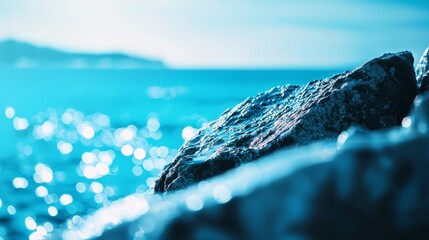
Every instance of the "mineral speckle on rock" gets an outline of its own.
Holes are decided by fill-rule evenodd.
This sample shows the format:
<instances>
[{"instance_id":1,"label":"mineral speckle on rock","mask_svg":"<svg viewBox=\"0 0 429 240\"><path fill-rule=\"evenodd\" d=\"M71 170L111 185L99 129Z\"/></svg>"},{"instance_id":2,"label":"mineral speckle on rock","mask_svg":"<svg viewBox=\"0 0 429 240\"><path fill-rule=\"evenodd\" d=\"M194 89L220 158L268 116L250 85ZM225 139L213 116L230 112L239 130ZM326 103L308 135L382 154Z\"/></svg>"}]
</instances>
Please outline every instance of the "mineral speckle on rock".
<instances>
[{"instance_id":1,"label":"mineral speckle on rock","mask_svg":"<svg viewBox=\"0 0 429 240\"><path fill-rule=\"evenodd\" d=\"M214 176L280 148L293 145L303 145L319 139L336 138L338 134L350 127L356 125L372 130L391 127L400 123L402 119L407 113L417 91L412 55L409 51L393 54L387 54L372 60L353 71L337 75L327 79L313 81L302 87L289 85L277 87L253 97L247 99L232 109L222 114L220 118L199 131L194 138L182 146L176 158L163 172L156 182L154 192L163 192L180 189L207 178Z\"/></svg>"},{"instance_id":2,"label":"mineral speckle on rock","mask_svg":"<svg viewBox=\"0 0 429 240\"><path fill-rule=\"evenodd\" d=\"M416 70L416 74L417 82L420 94L421 93L426 92L429 88L429 47L428 47L423 54L420 59L418 64L417 65Z\"/></svg>"},{"instance_id":3,"label":"mineral speckle on rock","mask_svg":"<svg viewBox=\"0 0 429 240\"><path fill-rule=\"evenodd\" d=\"M428 74L429 72L429 46L424 52L419 61L416 67L416 73L417 83L420 89L420 90L425 89L424 83L423 82L424 76ZM427 85L427 81L426 79L426 83ZM427 80L427 75L426 78Z\"/></svg>"}]
</instances>

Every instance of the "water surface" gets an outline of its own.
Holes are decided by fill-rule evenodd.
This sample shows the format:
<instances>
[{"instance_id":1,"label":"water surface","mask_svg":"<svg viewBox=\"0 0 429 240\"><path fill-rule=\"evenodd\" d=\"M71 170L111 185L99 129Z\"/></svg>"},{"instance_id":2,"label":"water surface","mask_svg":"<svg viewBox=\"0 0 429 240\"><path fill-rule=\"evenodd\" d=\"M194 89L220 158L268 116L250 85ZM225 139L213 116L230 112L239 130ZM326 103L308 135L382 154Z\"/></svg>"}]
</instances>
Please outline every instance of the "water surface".
<instances>
[{"instance_id":1,"label":"water surface","mask_svg":"<svg viewBox=\"0 0 429 240\"><path fill-rule=\"evenodd\" d=\"M340 71L256 70L62 70L36 69L30 70L0 69L0 143L0 236L11 239L26 236L37 238L67 221L79 221L80 217L131 193L146 191L164 166L173 159L182 143L193 136L196 130L208 122L214 120L226 109L234 106L246 98L279 85L292 84L302 85L309 81L330 76Z\"/></svg>"}]
</instances>

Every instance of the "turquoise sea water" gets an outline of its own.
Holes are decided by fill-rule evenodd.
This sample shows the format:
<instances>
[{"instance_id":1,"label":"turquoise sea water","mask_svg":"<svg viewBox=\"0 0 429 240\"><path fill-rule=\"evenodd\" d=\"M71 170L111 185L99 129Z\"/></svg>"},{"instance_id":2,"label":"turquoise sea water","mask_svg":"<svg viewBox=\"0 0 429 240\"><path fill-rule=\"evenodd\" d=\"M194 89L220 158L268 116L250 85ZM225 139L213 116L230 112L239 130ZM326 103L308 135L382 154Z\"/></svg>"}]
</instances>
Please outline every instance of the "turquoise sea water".
<instances>
[{"instance_id":1,"label":"turquoise sea water","mask_svg":"<svg viewBox=\"0 0 429 240\"><path fill-rule=\"evenodd\" d=\"M179 147L207 122L214 120L226 109L234 106L246 98L279 85L292 84L302 85L311 80L328 77L341 71L267 70L50 70L36 69L32 70L0 69L0 239L30 238L35 239L70 221L79 221L80 217L131 193L147 191L165 164L172 161Z\"/></svg>"}]
</instances>

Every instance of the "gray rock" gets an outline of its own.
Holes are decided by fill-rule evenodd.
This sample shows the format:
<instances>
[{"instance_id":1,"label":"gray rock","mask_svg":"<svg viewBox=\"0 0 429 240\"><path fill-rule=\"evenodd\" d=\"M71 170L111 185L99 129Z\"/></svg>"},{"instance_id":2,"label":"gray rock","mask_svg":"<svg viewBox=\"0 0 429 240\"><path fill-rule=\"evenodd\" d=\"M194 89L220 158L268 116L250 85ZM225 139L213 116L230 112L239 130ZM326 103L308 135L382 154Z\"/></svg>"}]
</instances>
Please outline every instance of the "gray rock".
<instances>
[{"instance_id":1,"label":"gray rock","mask_svg":"<svg viewBox=\"0 0 429 240\"><path fill-rule=\"evenodd\" d=\"M424 52L419 61L416 67L416 75L418 87L421 89L419 90L425 89L427 84L427 75L426 77L426 81L424 84L423 81L424 76L428 74L429 72L429 46Z\"/></svg>"},{"instance_id":2,"label":"gray rock","mask_svg":"<svg viewBox=\"0 0 429 240\"><path fill-rule=\"evenodd\" d=\"M79 223L67 225L67 229L61 234L69 239L77 239L99 237L98 239L175 239L179 240L220 239L377 239L429 239L429 131L429 93L424 97L418 96L415 102L416 107L413 114L403 120L403 126L387 130L363 133L359 131L350 130L342 133L336 142L326 141L295 148L277 151L253 162L184 190L162 195L133 195L113 203L84 218Z\"/></svg>"},{"instance_id":3,"label":"gray rock","mask_svg":"<svg viewBox=\"0 0 429 240\"><path fill-rule=\"evenodd\" d=\"M338 134L352 126L357 125L371 130L391 127L400 123L402 118L408 113L411 104L417 92L412 54L408 51L394 54L386 54L370 61L352 72L348 72L334 76L328 79L312 81L303 87L289 85L277 87L244 101L234 108L223 113L220 118L199 131L194 138L182 146L177 157L161 174L155 185L155 192L162 192L180 189L207 178L214 176L280 148L295 145L304 145L319 139L336 138Z\"/></svg>"},{"instance_id":4,"label":"gray rock","mask_svg":"<svg viewBox=\"0 0 429 240\"><path fill-rule=\"evenodd\" d=\"M234 198L225 204L207 207L197 212L188 211L168 222L166 226L155 239L185 239L189 240L204 239L429 239L429 147L429 95L416 100L417 109L411 117L407 117L405 127L381 132L370 133L358 136L350 136L330 161L313 165L284 176L252 191L248 195ZM259 175L249 179L249 185L255 184L261 178L270 174L261 168ZM320 148L318 158L323 157L323 148ZM263 164L274 164L276 161L267 161ZM287 161L290 156L285 155L283 160ZM243 169L234 173L244 174ZM226 177L223 181L231 180Z\"/></svg>"}]
</instances>

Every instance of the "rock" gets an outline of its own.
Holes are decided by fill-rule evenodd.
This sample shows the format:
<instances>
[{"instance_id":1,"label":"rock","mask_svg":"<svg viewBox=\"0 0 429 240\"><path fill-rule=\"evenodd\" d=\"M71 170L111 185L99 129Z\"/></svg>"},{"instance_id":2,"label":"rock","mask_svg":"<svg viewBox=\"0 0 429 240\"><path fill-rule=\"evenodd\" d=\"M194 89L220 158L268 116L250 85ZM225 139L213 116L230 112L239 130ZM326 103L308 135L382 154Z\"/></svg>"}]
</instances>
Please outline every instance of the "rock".
<instances>
[{"instance_id":1,"label":"rock","mask_svg":"<svg viewBox=\"0 0 429 240\"><path fill-rule=\"evenodd\" d=\"M421 79L419 80L420 84L420 85L419 89L420 93L424 93L424 92L428 91L429 87L429 70L427 73L423 75Z\"/></svg>"},{"instance_id":2,"label":"rock","mask_svg":"<svg viewBox=\"0 0 429 240\"><path fill-rule=\"evenodd\" d=\"M163 192L181 189L199 181L214 176L280 148L295 145L304 145L320 139L335 138L343 131L354 125L360 126L371 130L391 127L400 123L402 119L408 112L411 104L417 92L412 54L408 51L394 54L386 54L367 63L353 71L337 75L327 79L313 81L302 87L289 85L277 87L244 101L234 108L223 113L220 118L199 131L194 138L182 146L176 158L161 174L155 185L155 192Z\"/></svg>"},{"instance_id":3,"label":"rock","mask_svg":"<svg viewBox=\"0 0 429 240\"><path fill-rule=\"evenodd\" d=\"M157 239L230 239L429 239L429 147L429 125L429 95L416 100L417 109L411 117L407 118L411 122L404 128L350 137L330 161L313 165L297 171L271 182L266 186L257 188L247 195L235 198L225 204L208 207L198 212L187 212L170 221ZM259 175L249 179L251 185L270 174L262 169ZM287 161L290 156L285 155L283 160ZM319 153L323 156L323 151L319 148ZM275 164L267 161L263 164Z\"/></svg>"},{"instance_id":4,"label":"rock","mask_svg":"<svg viewBox=\"0 0 429 240\"><path fill-rule=\"evenodd\" d=\"M416 67L416 75L418 87L420 88L420 90L426 86L422 84L424 76L428 74L429 72L429 46L424 52L419 61ZM427 81L426 79L426 83L427 85ZM427 80L427 75L426 78Z\"/></svg>"},{"instance_id":5,"label":"rock","mask_svg":"<svg viewBox=\"0 0 429 240\"><path fill-rule=\"evenodd\" d=\"M281 150L187 189L164 195L136 195L117 201L76 223L67 225L68 229L62 233L72 239L90 238L98 236L100 240L118 237L122 239L175 239L179 240L218 239L374 239L429 239L429 147L429 95L417 97L413 114L403 120L403 127L373 132L348 131L342 133L336 142L324 141L291 149Z\"/></svg>"}]
</instances>

